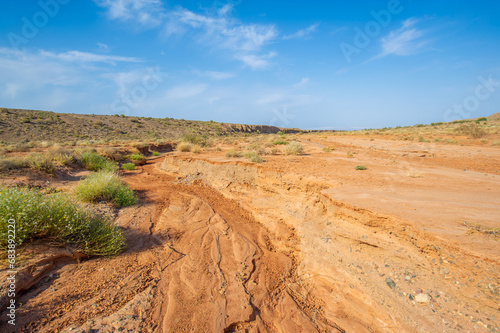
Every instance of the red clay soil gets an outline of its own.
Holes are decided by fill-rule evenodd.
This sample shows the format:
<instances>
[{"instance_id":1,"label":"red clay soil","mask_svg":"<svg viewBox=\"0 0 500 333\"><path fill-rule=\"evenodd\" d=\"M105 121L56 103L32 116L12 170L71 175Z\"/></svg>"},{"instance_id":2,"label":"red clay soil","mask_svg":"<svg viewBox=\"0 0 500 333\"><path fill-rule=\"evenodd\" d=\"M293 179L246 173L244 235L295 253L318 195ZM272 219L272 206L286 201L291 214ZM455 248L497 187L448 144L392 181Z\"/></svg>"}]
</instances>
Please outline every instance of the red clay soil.
<instances>
[{"instance_id":1,"label":"red clay soil","mask_svg":"<svg viewBox=\"0 0 500 333\"><path fill-rule=\"evenodd\" d=\"M169 153L166 158L151 160L137 170L124 174L124 179L140 196L140 204L120 211L116 221L123 229L129 243L126 252L116 258L77 260L69 249L55 249L40 245L30 247L22 272L24 292L17 300L23 305L17 310L15 328L1 321L1 332L390 332L500 332L500 252L498 232L500 218L500 149L400 142L336 136L321 139L312 135L300 137L307 154L303 156L265 156L265 163L255 164L242 159L226 159L222 150L198 154ZM325 146L337 147L331 152L322 152ZM364 165L368 170L355 170L355 165Z\"/></svg>"}]
</instances>

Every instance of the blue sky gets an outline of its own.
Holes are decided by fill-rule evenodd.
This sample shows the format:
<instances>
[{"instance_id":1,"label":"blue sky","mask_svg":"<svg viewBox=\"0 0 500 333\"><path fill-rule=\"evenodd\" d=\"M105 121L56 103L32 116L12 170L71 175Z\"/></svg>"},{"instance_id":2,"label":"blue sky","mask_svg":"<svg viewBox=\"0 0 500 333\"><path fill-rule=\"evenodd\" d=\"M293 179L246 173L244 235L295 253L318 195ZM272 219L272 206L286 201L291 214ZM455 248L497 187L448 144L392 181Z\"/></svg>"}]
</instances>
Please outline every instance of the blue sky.
<instances>
[{"instance_id":1,"label":"blue sky","mask_svg":"<svg viewBox=\"0 0 500 333\"><path fill-rule=\"evenodd\" d=\"M107 0L25 0L0 2L0 106L72 113L118 114L271 125L309 129L355 129L418 124L484 116L500 111L500 1L461 2L453 1L297 1L219 0L215 1Z\"/></svg>"}]
</instances>

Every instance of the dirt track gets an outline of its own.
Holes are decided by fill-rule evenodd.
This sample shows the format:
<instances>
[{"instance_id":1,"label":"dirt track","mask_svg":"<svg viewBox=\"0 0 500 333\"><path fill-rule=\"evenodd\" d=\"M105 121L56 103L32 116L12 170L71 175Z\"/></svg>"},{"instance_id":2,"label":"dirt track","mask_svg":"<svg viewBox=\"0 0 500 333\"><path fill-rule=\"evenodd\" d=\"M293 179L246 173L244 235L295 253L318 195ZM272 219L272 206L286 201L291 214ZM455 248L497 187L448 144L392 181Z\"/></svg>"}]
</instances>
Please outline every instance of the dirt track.
<instances>
[{"instance_id":1,"label":"dirt track","mask_svg":"<svg viewBox=\"0 0 500 333\"><path fill-rule=\"evenodd\" d=\"M498 237L466 227L464 223L498 229L500 188L500 149L410 143L338 137L319 140L312 136L311 142L302 140L309 155L298 157L270 156L260 165L226 159L222 153L195 155L174 154L150 162L141 169L127 174L124 178L141 196L141 205L121 210L117 222L125 231L129 245L126 253L116 258L88 260L78 264L63 254L48 260L37 267L44 275L20 300L24 304L17 312L18 331L60 332L121 331L188 332L487 332L500 330L500 252ZM332 153L322 152L322 148L331 145L338 147ZM368 165L368 171L353 170L357 164ZM0 329L9 333L11 328L2 323ZM345 153L353 151L356 155L349 159Z\"/></svg>"}]
</instances>

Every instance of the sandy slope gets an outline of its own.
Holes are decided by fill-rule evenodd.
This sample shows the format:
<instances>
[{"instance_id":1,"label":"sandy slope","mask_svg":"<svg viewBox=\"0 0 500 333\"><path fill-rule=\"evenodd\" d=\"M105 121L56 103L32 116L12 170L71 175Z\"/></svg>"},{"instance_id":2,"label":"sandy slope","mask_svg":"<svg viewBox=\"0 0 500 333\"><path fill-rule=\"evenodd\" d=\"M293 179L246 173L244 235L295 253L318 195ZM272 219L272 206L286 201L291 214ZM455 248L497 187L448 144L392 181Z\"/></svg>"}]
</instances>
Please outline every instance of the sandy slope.
<instances>
[{"instance_id":1,"label":"sandy slope","mask_svg":"<svg viewBox=\"0 0 500 333\"><path fill-rule=\"evenodd\" d=\"M116 222L125 229L129 244L126 253L116 258L87 260L77 264L67 252L53 258L51 251L45 251L46 260L24 274L29 278L41 271L40 279L20 298L23 305L18 311L17 331L64 332L116 331L145 332L485 332L500 330L500 250L498 237L470 229L463 224L499 228L500 212L500 149L399 142L350 137L316 138L302 138L308 155L299 157L267 156L266 162L258 165L238 160L227 160L221 151L198 155L172 153L164 159L152 160L140 170L129 173L123 178L142 196L140 205L122 210ZM338 148L326 154L321 148L332 145ZM369 170L355 171L354 165L367 165ZM0 329L9 333L12 328L2 323ZM345 157L348 151L355 151L354 158Z\"/></svg>"}]
</instances>

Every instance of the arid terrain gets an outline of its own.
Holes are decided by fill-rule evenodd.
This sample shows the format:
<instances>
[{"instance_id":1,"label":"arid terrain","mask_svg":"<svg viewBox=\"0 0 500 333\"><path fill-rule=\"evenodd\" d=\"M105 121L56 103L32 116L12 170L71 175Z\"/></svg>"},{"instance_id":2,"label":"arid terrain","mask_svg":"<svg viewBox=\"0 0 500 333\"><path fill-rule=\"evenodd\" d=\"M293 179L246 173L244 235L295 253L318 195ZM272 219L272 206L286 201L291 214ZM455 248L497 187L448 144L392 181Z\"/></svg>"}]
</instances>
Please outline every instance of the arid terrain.
<instances>
[{"instance_id":1,"label":"arid terrain","mask_svg":"<svg viewBox=\"0 0 500 333\"><path fill-rule=\"evenodd\" d=\"M478 138L438 129L442 125L414 128L403 134L396 129L343 133L265 134L219 139L195 152L165 149L157 156L148 155L146 163L128 171L120 170L120 177L138 194L139 203L119 210L104 203L95 204L95 208L114 217L114 223L123 230L127 244L123 253L109 258L81 258L74 249L37 241L25 245L19 256L18 308L15 327L4 322L5 312L1 313L0 332L439 332L500 332L500 154L498 126L500 116L496 114L488 120L489 132ZM70 194L75 183L89 174L85 169L75 168L58 169L53 175L22 169L3 173L4 187L16 184L56 188ZM263 161L252 162L237 151L259 150ZM303 154L285 154L293 140L303 147ZM5 309L5 295L2 289L1 309ZM2 267L1 278L5 282L7 268Z\"/></svg>"}]
</instances>

